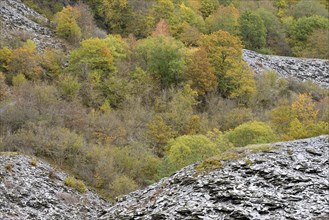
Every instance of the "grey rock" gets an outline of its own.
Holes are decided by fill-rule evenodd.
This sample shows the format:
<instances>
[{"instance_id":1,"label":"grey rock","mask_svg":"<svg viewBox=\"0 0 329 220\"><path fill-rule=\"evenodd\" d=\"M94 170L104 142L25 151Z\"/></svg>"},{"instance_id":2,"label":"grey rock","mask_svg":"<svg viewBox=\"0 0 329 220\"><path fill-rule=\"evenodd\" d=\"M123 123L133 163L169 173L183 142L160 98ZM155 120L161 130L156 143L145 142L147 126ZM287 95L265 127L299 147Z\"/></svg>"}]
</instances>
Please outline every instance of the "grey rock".
<instances>
[{"instance_id":1,"label":"grey rock","mask_svg":"<svg viewBox=\"0 0 329 220\"><path fill-rule=\"evenodd\" d=\"M1 154L0 159L0 219L89 219L98 219L98 216L101 215L109 204L92 192L88 190L87 192L82 194L75 190L64 185L65 173L58 171L54 171L50 165L40 160L35 167L30 164L31 158L23 155L19 155ZM50 171L56 173L57 178L52 178L49 174Z\"/></svg>"},{"instance_id":2,"label":"grey rock","mask_svg":"<svg viewBox=\"0 0 329 220\"><path fill-rule=\"evenodd\" d=\"M54 32L47 26L51 25L50 21L46 18L30 8L23 4L21 0L0 0L0 26L1 32L0 34L5 35L10 38L14 38L16 34L23 34L27 36L35 42L36 42L38 49L41 49L46 47L59 48L63 48L63 44L60 40L56 38Z\"/></svg>"},{"instance_id":3,"label":"grey rock","mask_svg":"<svg viewBox=\"0 0 329 220\"><path fill-rule=\"evenodd\" d=\"M329 88L329 60L317 59L311 59L279 56L263 55L249 50L243 49L243 59L253 68L256 73L261 73L265 71L272 70L276 71L281 77L291 77L301 81L310 80L324 87Z\"/></svg>"},{"instance_id":4,"label":"grey rock","mask_svg":"<svg viewBox=\"0 0 329 220\"><path fill-rule=\"evenodd\" d=\"M329 147L328 136L320 136L313 138L287 142L273 143L279 148L271 153L257 153L235 161L230 161L222 168L202 173L196 171L195 167L198 163L189 166L149 187L129 194L120 199L115 205L107 209L99 219L220 219L328 219L329 215ZM246 159L252 162L249 166L245 164Z\"/></svg>"}]
</instances>

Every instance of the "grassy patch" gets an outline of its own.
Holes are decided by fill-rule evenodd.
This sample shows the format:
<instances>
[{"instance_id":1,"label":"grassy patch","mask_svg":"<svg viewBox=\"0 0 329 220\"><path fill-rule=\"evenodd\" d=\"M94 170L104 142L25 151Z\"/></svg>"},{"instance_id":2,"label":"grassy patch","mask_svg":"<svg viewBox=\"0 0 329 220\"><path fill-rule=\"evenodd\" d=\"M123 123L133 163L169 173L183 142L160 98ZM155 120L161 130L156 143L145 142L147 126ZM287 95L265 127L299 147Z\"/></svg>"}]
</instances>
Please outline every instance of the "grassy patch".
<instances>
[{"instance_id":1,"label":"grassy patch","mask_svg":"<svg viewBox=\"0 0 329 220\"><path fill-rule=\"evenodd\" d=\"M0 155L18 155L21 153L17 152L0 152Z\"/></svg>"},{"instance_id":2,"label":"grassy patch","mask_svg":"<svg viewBox=\"0 0 329 220\"><path fill-rule=\"evenodd\" d=\"M87 189L84 183L83 182L83 181L75 179L74 177L70 176L69 176L65 178L64 183L65 185L75 189L81 193L85 193Z\"/></svg>"}]
</instances>

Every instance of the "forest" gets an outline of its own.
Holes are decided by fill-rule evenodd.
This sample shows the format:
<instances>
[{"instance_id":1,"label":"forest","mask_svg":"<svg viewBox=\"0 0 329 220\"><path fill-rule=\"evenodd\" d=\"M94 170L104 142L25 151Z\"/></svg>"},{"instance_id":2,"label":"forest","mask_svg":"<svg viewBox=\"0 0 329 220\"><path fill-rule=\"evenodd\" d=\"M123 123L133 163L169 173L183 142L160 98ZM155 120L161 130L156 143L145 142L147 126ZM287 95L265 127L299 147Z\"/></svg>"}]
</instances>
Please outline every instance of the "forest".
<instances>
[{"instance_id":1,"label":"forest","mask_svg":"<svg viewBox=\"0 0 329 220\"><path fill-rule=\"evenodd\" d=\"M17 151L42 158L73 175L111 201L119 196L153 183L192 163L250 144L259 144L310 137L329 133L329 90L309 81L301 82L291 78L281 78L274 70L258 75L242 60L242 49L249 49L264 54L310 58L329 59L329 0L104 0L62 1L22 0L25 4L47 17L51 21L48 25L62 41L63 48L39 48L33 40L20 37L0 41L0 151Z\"/></svg>"}]
</instances>

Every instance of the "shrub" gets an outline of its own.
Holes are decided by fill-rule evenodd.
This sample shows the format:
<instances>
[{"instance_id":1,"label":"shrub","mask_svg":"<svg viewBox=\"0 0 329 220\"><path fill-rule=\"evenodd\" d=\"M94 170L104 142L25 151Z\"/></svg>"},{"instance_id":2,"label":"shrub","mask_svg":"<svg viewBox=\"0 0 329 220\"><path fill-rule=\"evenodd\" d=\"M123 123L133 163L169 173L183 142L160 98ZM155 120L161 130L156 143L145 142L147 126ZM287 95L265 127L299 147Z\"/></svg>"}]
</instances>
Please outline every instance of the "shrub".
<instances>
[{"instance_id":1,"label":"shrub","mask_svg":"<svg viewBox=\"0 0 329 220\"><path fill-rule=\"evenodd\" d=\"M70 7L72 6L67 6L60 12L56 14L56 22L57 24L56 31L58 35L59 36L71 42L71 43L75 43L78 42L81 36L81 30L78 24L77 23L77 19L81 16L76 8Z\"/></svg>"},{"instance_id":2,"label":"shrub","mask_svg":"<svg viewBox=\"0 0 329 220\"><path fill-rule=\"evenodd\" d=\"M245 146L249 144L268 143L273 141L275 140L275 136L273 131L270 126L263 122L255 121L251 122L245 123L226 133L225 135L229 140L231 142L237 147L241 147Z\"/></svg>"},{"instance_id":3,"label":"shrub","mask_svg":"<svg viewBox=\"0 0 329 220\"><path fill-rule=\"evenodd\" d=\"M65 178L64 183L67 186L71 187L75 189L81 193L85 193L87 190L87 189L84 183L83 182L83 181L75 179L74 177L70 176L69 176Z\"/></svg>"},{"instance_id":4,"label":"shrub","mask_svg":"<svg viewBox=\"0 0 329 220\"><path fill-rule=\"evenodd\" d=\"M109 184L109 188L112 192L110 193L114 196L123 195L128 193L137 189L138 185L130 178L124 175L117 177L113 182Z\"/></svg>"},{"instance_id":5,"label":"shrub","mask_svg":"<svg viewBox=\"0 0 329 220\"><path fill-rule=\"evenodd\" d=\"M163 175L167 175L172 172L203 159L217 154L219 151L216 144L207 137L203 135L185 135L171 140L168 144L168 150L165 156L164 162L162 166L166 166L170 167L164 171Z\"/></svg>"}]
</instances>

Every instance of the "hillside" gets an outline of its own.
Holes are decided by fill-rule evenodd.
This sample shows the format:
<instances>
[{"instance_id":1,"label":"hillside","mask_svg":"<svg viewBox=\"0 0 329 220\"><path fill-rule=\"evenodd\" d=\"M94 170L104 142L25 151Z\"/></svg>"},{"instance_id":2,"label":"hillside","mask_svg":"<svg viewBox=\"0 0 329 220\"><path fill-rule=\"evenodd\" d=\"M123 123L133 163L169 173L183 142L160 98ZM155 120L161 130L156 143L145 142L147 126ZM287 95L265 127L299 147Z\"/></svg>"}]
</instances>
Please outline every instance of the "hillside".
<instances>
[{"instance_id":1,"label":"hillside","mask_svg":"<svg viewBox=\"0 0 329 220\"><path fill-rule=\"evenodd\" d=\"M64 180L68 175L55 169L48 164L40 160L35 159L35 164L33 164L33 158L23 155L7 153L0 153L0 219L4 220L15 219L92 219L97 219L108 205L95 194L89 190L85 193L80 193L76 190L65 185Z\"/></svg>"},{"instance_id":2,"label":"hillside","mask_svg":"<svg viewBox=\"0 0 329 220\"><path fill-rule=\"evenodd\" d=\"M240 150L243 146L301 139L329 134L329 24L328 1L322 0L175 0L0 0L0 152L17 152L21 154L44 159L59 169L65 170L111 202L128 193L151 185L185 167L208 158L221 156L231 158L242 157ZM61 174L59 182L76 181ZM94 213L90 211L90 217L98 216L100 211L96 207ZM25 202L23 207L17 206L18 212L26 207ZM11 166L4 164L5 169L11 170ZM16 162L15 157L4 158ZM109 212L105 215L111 217L113 213Z\"/></svg>"},{"instance_id":3,"label":"hillside","mask_svg":"<svg viewBox=\"0 0 329 220\"><path fill-rule=\"evenodd\" d=\"M169 178L164 178L159 182L150 186L145 189L134 192L122 198L99 219L205 219L209 220L230 219L319 219L329 219L329 162L329 147L328 136L321 136L315 138L270 144L275 148L280 148L269 152L262 152L247 156L238 160L226 161L223 168L214 168L213 170L201 173L197 171L197 164L189 166L177 172Z\"/></svg>"}]
</instances>

